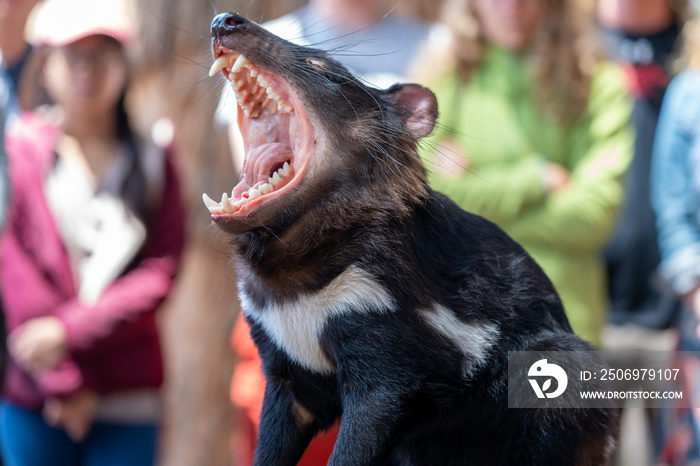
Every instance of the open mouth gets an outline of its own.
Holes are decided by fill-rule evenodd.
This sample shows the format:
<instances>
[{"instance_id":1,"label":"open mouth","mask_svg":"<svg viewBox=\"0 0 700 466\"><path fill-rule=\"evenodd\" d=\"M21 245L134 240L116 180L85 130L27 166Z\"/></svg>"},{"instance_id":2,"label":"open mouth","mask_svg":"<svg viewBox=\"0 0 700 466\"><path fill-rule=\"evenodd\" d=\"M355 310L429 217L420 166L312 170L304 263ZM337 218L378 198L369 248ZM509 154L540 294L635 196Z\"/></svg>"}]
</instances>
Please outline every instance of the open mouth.
<instances>
[{"instance_id":1,"label":"open mouth","mask_svg":"<svg viewBox=\"0 0 700 466\"><path fill-rule=\"evenodd\" d=\"M220 46L216 52L216 58L210 70L210 77L221 70L235 92L238 110L238 123L244 141L245 159L242 179L230 193L223 193L220 202L216 202L205 193L202 198L213 217L243 216L263 204L282 196L300 183L307 169L314 138L313 128L295 93L283 79L251 63L244 55Z\"/></svg>"}]
</instances>

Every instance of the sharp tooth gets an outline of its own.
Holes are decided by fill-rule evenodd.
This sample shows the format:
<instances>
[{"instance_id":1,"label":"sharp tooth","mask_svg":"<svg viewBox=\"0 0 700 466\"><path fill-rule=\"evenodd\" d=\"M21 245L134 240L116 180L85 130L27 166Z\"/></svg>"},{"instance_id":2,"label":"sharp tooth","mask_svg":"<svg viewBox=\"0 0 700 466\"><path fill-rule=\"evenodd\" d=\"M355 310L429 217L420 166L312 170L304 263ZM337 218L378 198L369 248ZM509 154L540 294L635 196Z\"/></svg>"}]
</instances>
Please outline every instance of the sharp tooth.
<instances>
[{"instance_id":1,"label":"sharp tooth","mask_svg":"<svg viewBox=\"0 0 700 466\"><path fill-rule=\"evenodd\" d=\"M259 73L257 69L251 67L250 70L250 76L255 78L256 77L260 74Z\"/></svg>"},{"instance_id":2,"label":"sharp tooth","mask_svg":"<svg viewBox=\"0 0 700 466\"><path fill-rule=\"evenodd\" d=\"M270 179L270 183L273 185L271 186L277 186L282 180L279 173L277 172L276 171Z\"/></svg>"},{"instance_id":3,"label":"sharp tooth","mask_svg":"<svg viewBox=\"0 0 700 466\"><path fill-rule=\"evenodd\" d=\"M231 72L234 73L238 71L245 65L249 63L248 59L243 55L239 55L239 56L236 60L231 68Z\"/></svg>"},{"instance_id":4,"label":"sharp tooth","mask_svg":"<svg viewBox=\"0 0 700 466\"><path fill-rule=\"evenodd\" d=\"M263 195L273 191L273 189L272 185L268 183L263 183L259 188L260 191Z\"/></svg>"},{"instance_id":5,"label":"sharp tooth","mask_svg":"<svg viewBox=\"0 0 700 466\"><path fill-rule=\"evenodd\" d=\"M211 77L218 72L227 67L227 66L229 62L228 58L224 55L222 55L214 61L209 71L209 76Z\"/></svg>"},{"instance_id":6,"label":"sharp tooth","mask_svg":"<svg viewBox=\"0 0 700 466\"><path fill-rule=\"evenodd\" d=\"M283 174L285 176L287 176L290 172L291 167L290 166L288 162L285 162L282 168Z\"/></svg>"},{"instance_id":7,"label":"sharp tooth","mask_svg":"<svg viewBox=\"0 0 700 466\"><path fill-rule=\"evenodd\" d=\"M220 204L210 198L206 193L203 193L202 198L204 203L207 208L218 207L219 205Z\"/></svg>"},{"instance_id":8,"label":"sharp tooth","mask_svg":"<svg viewBox=\"0 0 700 466\"><path fill-rule=\"evenodd\" d=\"M260 86L266 88L269 86L269 82L261 75L257 75L257 80Z\"/></svg>"},{"instance_id":9,"label":"sharp tooth","mask_svg":"<svg viewBox=\"0 0 700 466\"><path fill-rule=\"evenodd\" d=\"M206 206L210 212L210 213L214 214L214 213L218 214L222 213L222 209L220 205L216 202L211 199L205 194L203 194L203 199Z\"/></svg>"},{"instance_id":10,"label":"sharp tooth","mask_svg":"<svg viewBox=\"0 0 700 466\"><path fill-rule=\"evenodd\" d=\"M221 202L221 206L222 206L225 212L230 213L234 210L232 205L228 197L227 193L223 193Z\"/></svg>"}]
</instances>

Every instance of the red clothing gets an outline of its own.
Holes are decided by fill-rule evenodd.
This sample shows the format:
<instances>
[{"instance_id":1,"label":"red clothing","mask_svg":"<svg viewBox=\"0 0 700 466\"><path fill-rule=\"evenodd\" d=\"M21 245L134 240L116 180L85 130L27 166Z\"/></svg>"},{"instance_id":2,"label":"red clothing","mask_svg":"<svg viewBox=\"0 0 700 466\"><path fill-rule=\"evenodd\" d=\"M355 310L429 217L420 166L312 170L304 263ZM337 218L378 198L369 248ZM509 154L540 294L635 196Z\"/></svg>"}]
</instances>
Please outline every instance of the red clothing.
<instances>
[{"instance_id":1,"label":"red clothing","mask_svg":"<svg viewBox=\"0 0 700 466\"><path fill-rule=\"evenodd\" d=\"M238 362L234 371L230 391L230 397L234 407L243 413L243 425L239 436L232 441L233 453L239 460L235 464L244 465L252 464L256 445L256 441L265 388L265 379L262 371L260 358L257 350L250 335L250 329L241 312L231 335L231 345L238 358ZM319 466L327 464L333 451L339 430L339 422L336 422L327 432L321 432L315 436L296 466Z\"/></svg>"},{"instance_id":2,"label":"red clothing","mask_svg":"<svg viewBox=\"0 0 700 466\"><path fill-rule=\"evenodd\" d=\"M69 355L58 367L34 377L20 369L10 358L5 379L3 395L13 402L31 409L40 408L47 397L66 396L88 387L102 393L134 389L159 387L163 380L163 366L154 313L167 296L173 284L185 240L184 215L177 178L170 155L166 157L162 204L151 216L146 241L136 258L117 280L111 283L93 306L85 306L77 299L77 287L66 250L44 193L44 182L55 160L55 144L60 133L58 129L30 114L24 116L14 130L6 135L11 195L11 202L6 229L0 245L0 284L9 332L31 318L50 315L59 318L67 329Z\"/></svg>"}]
</instances>

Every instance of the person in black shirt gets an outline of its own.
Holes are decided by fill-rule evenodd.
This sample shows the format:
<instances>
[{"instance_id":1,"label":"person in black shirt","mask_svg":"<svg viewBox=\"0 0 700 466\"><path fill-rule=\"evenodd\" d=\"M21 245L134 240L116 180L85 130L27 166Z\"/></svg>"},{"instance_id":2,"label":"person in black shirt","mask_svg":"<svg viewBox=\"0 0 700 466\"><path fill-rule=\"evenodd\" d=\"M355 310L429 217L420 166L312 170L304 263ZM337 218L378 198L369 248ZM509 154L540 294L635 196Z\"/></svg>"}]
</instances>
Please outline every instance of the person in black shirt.
<instances>
[{"instance_id":1,"label":"person in black shirt","mask_svg":"<svg viewBox=\"0 0 700 466\"><path fill-rule=\"evenodd\" d=\"M597 4L598 20L605 34L610 55L621 65L627 74L629 91L634 103L632 121L636 134L634 156L627 175L626 186L626 199L621 211L616 231L604 253L608 272L610 301L609 324L603 335L603 350L674 350L674 333L665 330L672 327L679 314L679 302L669 291L661 291L656 276L661 257L657 241L656 222L650 199L650 171L654 137L664 95L670 79L672 64L677 54L683 19L684 0L599 0ZM645 409L636 414L627 408L623 420L620 452L625 462L642 462L644 454L659 458L665 433L659 410ZM625 419L635 419L630 424L637 424L639 413L643 413L649 424L651 435L640 444L640 439L633 439L626 435ZM643 351L608 352L621 360L613 362L619 367L643 367L649 356Z\"/></svg>"},{"instance_id":2,"label":"person in black shirt","mask_svg":"<svg viewBox=\"0 0 700 466\"><path fill-rule=\"evenodd\" d=\"M664 329L669 327L677 314L678 306L677 300L669 294L662 294L654 284L654 274L660 260L655 227L655 219L650 202L650 164L654 135L665 90L670 78L669 65L674 55L681 27L681 15L675 12L669 0L600 0L598 4L598 19L604 30L611 55L623 66L629 79L630 94L634 100L633 123L636 133L634 157L627 176L626 201L621 212L618 226L605 252L605 257L608 270L611 307L610 322L615 325L631 324L648 329Z\"/></svg>"}]
</instances>

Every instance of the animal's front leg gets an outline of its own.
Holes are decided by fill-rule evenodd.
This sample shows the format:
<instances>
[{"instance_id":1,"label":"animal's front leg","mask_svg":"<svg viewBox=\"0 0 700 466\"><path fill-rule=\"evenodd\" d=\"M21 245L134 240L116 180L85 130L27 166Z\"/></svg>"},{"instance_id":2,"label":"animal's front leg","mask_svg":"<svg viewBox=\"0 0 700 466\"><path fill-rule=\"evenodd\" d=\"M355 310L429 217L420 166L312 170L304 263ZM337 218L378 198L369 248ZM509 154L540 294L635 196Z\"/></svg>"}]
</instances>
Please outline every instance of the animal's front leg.
<instances>
[{"instance_id":1,"label":"animal's front leg","mask_svg":"<svg viewBox=\"0 0 700 466\"><path fill-rule=\"evenodd\" d=\"M269 379L266 386L255 458L254 466L273 466L296 465L311 440L318 430L312 416L304 407L297 403L289 389L283 384L273 379Z\"/></svg>"},{"instance_id":2,"label":"animal's front leg","mask_svg":"<svg viewBox=\"0 0 700 466\"><path fill-rule=\"evenodd\" d=\"M389 455L400 435L399 429L403 419L403 401L405 394L398 391L396 387L383 386L363 393L345 393L343 398L343 413L340 430L332 456L329 462L329 466L365 466L386 464Z\"/></svg>"}]
</instances>

